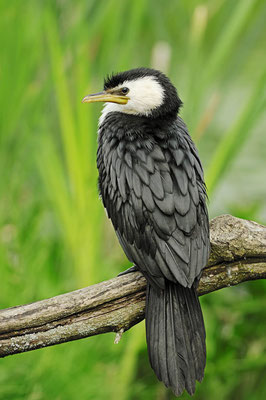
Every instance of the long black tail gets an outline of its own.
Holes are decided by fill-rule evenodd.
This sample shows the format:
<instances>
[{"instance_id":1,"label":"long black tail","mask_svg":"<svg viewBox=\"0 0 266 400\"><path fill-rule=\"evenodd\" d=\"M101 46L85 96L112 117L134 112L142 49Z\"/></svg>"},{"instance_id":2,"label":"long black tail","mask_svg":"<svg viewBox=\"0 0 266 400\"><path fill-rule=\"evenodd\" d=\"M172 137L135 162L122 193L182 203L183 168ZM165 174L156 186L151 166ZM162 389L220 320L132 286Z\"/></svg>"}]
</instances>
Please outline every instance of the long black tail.
<instances>
[{"instance_id":1,"label":"long black tail","mask_svg":"<svg viewBox=\"0 0 266 400\"><path fill-rule=\"evenodd\" d=\"M206 360L205 331L201 308L195 288L185 288L181 285L167 282L165 290L158 291L148 284L147 289L146 312L146 335L150 362L159 380L163 381L167 387L171 387L177 397L186 389L190 395L194 394L195 388L196 380L201 381L203 379Z\"/></svg>"}]
</instances>

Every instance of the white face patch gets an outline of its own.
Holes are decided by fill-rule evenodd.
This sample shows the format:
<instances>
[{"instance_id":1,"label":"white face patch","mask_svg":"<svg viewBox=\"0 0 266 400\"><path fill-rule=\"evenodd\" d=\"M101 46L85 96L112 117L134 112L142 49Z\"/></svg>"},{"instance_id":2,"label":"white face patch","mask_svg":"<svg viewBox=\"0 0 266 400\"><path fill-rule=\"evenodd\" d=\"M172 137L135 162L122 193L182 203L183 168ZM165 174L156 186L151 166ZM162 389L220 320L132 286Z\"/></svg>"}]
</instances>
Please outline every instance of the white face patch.
<instances>
[{"instance_id":1,"label":"white face patch","mask_svg":"<svg viewBox=\"0 0 266 400\"><path fill-rule=\"evenodd\" d=\"M156 79L152 76L146 76L135 80L125 81L120 85L116 88L128 87L129 91L126 96L129 97L127 104L105 103L103 111L99 121L99 125L102 123L106 115L110 112L116 111L131 114L147 116L156 108L160 106L163 102L164 96L164 89Z\"/></svg>"}]
</instances>

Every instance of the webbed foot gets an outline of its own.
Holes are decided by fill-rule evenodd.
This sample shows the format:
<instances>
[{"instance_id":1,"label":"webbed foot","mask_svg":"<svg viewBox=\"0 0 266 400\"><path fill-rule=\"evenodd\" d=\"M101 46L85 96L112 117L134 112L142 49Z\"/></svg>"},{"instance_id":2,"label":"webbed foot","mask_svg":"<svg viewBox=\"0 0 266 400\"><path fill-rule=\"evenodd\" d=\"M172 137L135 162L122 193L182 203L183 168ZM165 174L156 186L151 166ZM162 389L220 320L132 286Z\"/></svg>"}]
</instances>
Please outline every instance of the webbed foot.
<instances>
[{"instance_id":1,"label":"webbed foot","mask_svg":"<svg viewBox=\"0 0 266 400\"><path fill-rule=\"evenodd\" d=\"M122 271L122 272L118 274L118 276L122 276L128 274L128 273L137 272L138 270L138 269L134 264L133 266L124 271Z\"/></svg>"}]
</instances>

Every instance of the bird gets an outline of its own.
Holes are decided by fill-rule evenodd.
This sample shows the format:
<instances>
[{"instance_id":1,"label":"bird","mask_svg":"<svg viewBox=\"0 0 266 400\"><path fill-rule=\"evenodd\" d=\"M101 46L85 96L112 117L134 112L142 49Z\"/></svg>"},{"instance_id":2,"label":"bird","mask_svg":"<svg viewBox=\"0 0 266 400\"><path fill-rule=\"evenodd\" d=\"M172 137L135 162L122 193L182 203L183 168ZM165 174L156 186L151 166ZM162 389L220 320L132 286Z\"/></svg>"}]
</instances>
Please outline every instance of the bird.
<instances>
[{"instance_id":1,"label":"bird","mask_svg":"<svg viewBox=\"0 0 266 400\"><path fill-rule=\"evenodd\" d=\"M198 152L179 113L182 103L175 87L164 73L154 69L142 67L109 75L104 81L104 90L98 93L88 95L83 98L82 103L105 102L99 121L98 131L97 166L99 174L98 182L99 194L124 252L133 265L126 273L135 270L141 271L147 281L145 314L146 338L150 364L158 379L178 397L186 390L190 395L194 394L197 381L202 382L206 361L206 335L200 303L196 291L202 272L208 261L210 249L207 196L203 170Z\"/></svg>"}]
</instances>

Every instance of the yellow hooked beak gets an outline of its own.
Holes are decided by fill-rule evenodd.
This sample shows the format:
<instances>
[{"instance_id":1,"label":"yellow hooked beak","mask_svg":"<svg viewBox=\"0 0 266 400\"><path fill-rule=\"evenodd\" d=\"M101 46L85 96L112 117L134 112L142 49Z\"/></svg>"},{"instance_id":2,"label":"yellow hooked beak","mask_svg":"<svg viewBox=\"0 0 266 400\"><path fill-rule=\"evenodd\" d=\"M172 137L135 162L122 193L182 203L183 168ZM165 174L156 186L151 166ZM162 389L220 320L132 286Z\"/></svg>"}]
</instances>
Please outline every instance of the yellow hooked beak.
<instances>
[{"instance_id":1,"label":"yellow hooked beak","mask_svg":"<svg viewBox=\"0 0 266 400\"><path fill-rule=\"evenodd\" d=\"M109 93L105 91L97 93L93 94L91 94L86 96L82 99L82 103L102 102L111 102L121 104L127 104L129 97L115 94Z\"/></svg>"}]
</instances>

